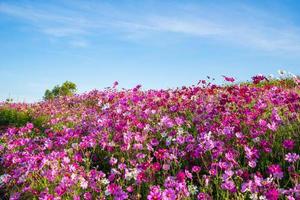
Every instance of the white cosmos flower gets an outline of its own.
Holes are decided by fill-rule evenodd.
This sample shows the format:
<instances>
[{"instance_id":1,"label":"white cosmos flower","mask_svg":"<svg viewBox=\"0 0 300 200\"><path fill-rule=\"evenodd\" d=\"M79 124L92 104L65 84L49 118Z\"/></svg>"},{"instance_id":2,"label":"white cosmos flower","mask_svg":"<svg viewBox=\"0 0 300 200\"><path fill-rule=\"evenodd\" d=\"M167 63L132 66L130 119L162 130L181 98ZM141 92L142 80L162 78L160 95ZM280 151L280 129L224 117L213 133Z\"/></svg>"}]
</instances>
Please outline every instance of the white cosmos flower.
<instances>
[{"instance_id":1,"label":"white cosmos flower","mask_svg":"<svg viewBox=\"0 0 300 200\"><path fill-rule=\"evenodd\" d=\"M166 140L167 143L170 143L173 139L170 135Z\"/></svg>"},{"instance_id":2,"label":"white cosmos flower","mask_svg":"<svg viewBox=\"0 0 300 200\"><path fill-rule=\"evenodd\" d=\"M72 173L71 175L71 179L74 180L76 179L77 175L78 174Z\"/></svg>"},{"instance_id":3,"label":"white cosmos flower","mask_svg":"<svg viewBox=\"0 0 300 200\"><path fill-rule=\"evenodd\" d=\"M109 180L107 178L103 178L102 180L101 178L101 183L105 185L108 185L109 184Z\"/></svg>"},{"instance_id":4,"label":"white cosmos flower","mask_svg":"<svg viewBox=\"0 0 300 200\"><path fill-rule=\"evenodd\" d=\"M80 184L81 188L86 189L88 186L88 181L86 181L82 176L80 179Z\"/></svg>"},{"instance_id":5,"label":"white cosmos flower","mask_svg":"<svg viewBox=\"0 0 300 200\"><path fill-rule=\"evenodd\" d=\"M162 132L161 135L162 137L166 137L167 135L167 133L166 132Z\"/></svg>"},{"instance_id":6,"label":"white cosmos flower","mask_svg":"<svg viewBox=\"0 0 300 200\"><path fill-rule=\"evenodd\" d=\"M105 195L108 196L111 194L107 188L105 191Z\"/></svg>"},{"instance_id":7,"label":"white cosmos flower","mask_svg":"<svg viewBox=\"0 0 300 200\"><path fill-rule=\"evenodd\" d=\"M134 179L135 181L137 179L138 171L138 170L134 168L135 169L130 169L125 171L125 179L128 180Z\"/></svg>"},{"instance_id":8,"label":"white cosmos flower","mask_svg":"<svg viewBox=\"0 0 300 200\"><path fill-rule=\"evenodd\" d=\"M110 108L110 105L111 104L107 103L102 106L102 110L104 110Z\"/></svg>"},{"instance_id":9,"label":"white cosmos flower","mask_svg":"<svg viewBox=\"0 0 300 200\"><path fill-rule=\"evenodd\" d=\"M8 174L4 174L0 176L0 186L6 182L6 180L11 176Z\"/></svg>"},{"instance_id":10,"label":"white cosmos flower","mask_svg":"<svg viewBox=\"0 0 300 200\"><path fill-rule=\"evenodd\" d=\"M79 145L78 147L78 143L72 143L71 147L72 145L72 148L77 149L78 149Z\"/></svg>"},{"instance_id":11,"label":"white cosmos flower","mask_svg":"<svg viewBox=\"0 0 300 200\"><path fill-rule=\"evenodd\" d=\"M195 195L198 191L198 190L197 186L190 184L192 185L188 185L188 191L193 195Z\"/></svg>"},{"instance_id":12,"label":"white cosmos flower","mask_svg":"<svg viewBox=\"0 0 300 200\"><path fill-rule=\"evenodd\" d=\"M267 200L266 196L263 195L259 197L259 200Z\"/></svg>"},{"instance_id":13,"label":"white cosmos flower","mask_svg":"<svg viewBox=\"0 0 300 200\"><path fill-rule=\"evenodd\" d=\"M184 129L181 127L179 127L178 130L177 135L182 135L184 133Z\"/></svg>"},{"instance_id":14,"label":"white cosmos flower","mask_svg":"<svg viewBox=\"0 0 300 200\"><path fill-rule=\"evenodd\" d=\"M250 199L254 200L258 200L258 194L257 193L253 193L250 195Z\"/></svg>"}]
</instances>

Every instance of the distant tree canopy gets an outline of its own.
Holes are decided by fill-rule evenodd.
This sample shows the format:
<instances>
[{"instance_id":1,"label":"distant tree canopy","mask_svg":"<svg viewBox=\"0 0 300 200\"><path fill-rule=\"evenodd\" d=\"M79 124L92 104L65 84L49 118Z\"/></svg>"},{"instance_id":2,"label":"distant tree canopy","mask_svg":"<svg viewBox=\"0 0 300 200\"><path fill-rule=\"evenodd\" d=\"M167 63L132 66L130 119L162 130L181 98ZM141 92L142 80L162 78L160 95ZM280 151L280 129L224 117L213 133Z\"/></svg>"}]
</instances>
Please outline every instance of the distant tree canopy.
<instances>
[{"instance_id":1,"label":"distant tree canopy","mask_svg":"<svg viewBox=\"0 0 300 200\"><path fill-rule=\"evenodd\" d=\"M75 83L69 81L65 81L61 86L57 85L51 90L47 89L44 94L44 100L54 99L54 98L62 96L70 96L74 94L77 90L77 87Z\"/></svg>"}]
</instances>

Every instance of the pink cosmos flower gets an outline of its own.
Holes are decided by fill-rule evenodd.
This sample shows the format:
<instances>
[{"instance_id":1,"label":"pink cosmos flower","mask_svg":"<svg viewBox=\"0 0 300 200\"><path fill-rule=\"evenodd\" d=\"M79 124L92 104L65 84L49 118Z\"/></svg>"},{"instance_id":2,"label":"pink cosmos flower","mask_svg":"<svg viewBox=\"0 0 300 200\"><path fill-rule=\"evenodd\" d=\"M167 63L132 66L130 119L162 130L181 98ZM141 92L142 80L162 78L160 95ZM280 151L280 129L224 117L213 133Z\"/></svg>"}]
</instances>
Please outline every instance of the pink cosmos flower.
<instances>
[{"instance_id":1,"label":"pink cosmos flower","mask_svg":"<svg viewBox=\"0 0 300 200\"><path fill-rule=\"evenodd\" d=\"M261 75L255 75L257 76L253 76L252 79L254 84L257 84L264 80L268 80L267 79L265 76Z\"/></svg>"},{"instance_id":2,"label":"pink cosmos flower","mask_svg":"<svg viewBox=\"0 0 300 200\"><path fill-rule=\"evenodd\" d=\"M249 160L248 162L248 166L252 168L255 168L257 164L257 161L255 160Z\"/></svg>"},{"instance_id":3,"label":"pink cosmos flower","mask_svg":"<svg viewBox=\"0 0 300 200\"><path fill-rule=\"evenodd\" d=\"M266 198L269 200L278 200L279 198L279 193L277 189L273 188L272 189L268 189L268 190L265 194Z\"/></svg>"},{"instance_id":4,"label":"pink cosmos flower","mask_svg":"<svg viewBox=\"0 0 300 200\"><path fill-rule=\"evenodd\" d=\"M197 195L197 199L200 200L212 200L212 198L206 193L201 192Z\"/></svg>"},{"instance_id":5,"label":"pink cosmos flower","mask_svg":"<svg viewBox=\"0 0 300 200\"><path fill-rule=\"evenodd\" d=\"M8 199L13 200L19 200L21 196L22 195L18 192L11 194L10 198Z\"/></svg>"},{"instance_id":6,"label":"pink cosmos flower","mask_svg":"<svg viewBox=\"0 0 300 200\"><path fill-rule=\"evenodd\" d=\"M73 198L73 200L80 200L80 196L78 195L74 195Z\"/></svg>"},{"instance_id":7,"label":"pink cosmos flower","mask_svg":"<svg viewBox=\"0 0 300 200\"><path fill-rule=\"evenodd\" d=\"M230 180L226 180L225 182L221 184L221 186L222 188L231 192L236 192L237 190L234 182Z\"/></svg>"},{"instance_id":8,"label":"pink cosmos flower","mask_svg":"<svg viewBox=\"0 0 300 200\"><path fill-rule=\"evenodd\" d=\"M116 164L117 164L118 160L116 158L112 157L111 157L109 162L111 166L112 164L112 166Z\"/></svg>"},{"instance_id":9,"label":"pink cosmos flower","mask_svg":"<svg viewBox=\"0 0 300 200\"><path fill-rule=\"evenodd\" d=\"M287 140L284 140L282 145L283 145L284 148L288 150L292 150L294 148L295 142L294 141L290 139L285 139Z\"/></svg>"},{"instance_id":10,"label":"pink cosmos flower","mask_svg":"<svg viewBox=\"0 0 300 200\"><path fill-rule=\"evenodd\" d=\"M187 170L183 171L185 172L185 176L190 179L194 178L193 177L192 173L191 173Z\"/></svg>"},{"instance_id":11,"label":"pink cosmos flower","mask_svg":"<svg viewBox=\"0 0 300 200\"><path fill-rule=\"evenodd\" d=\"M27 123L26 126L29 130L32 130L34 127L35 126L31 123Z\"/></svg>"},{"instance_id":12,"label":"pink cosmos flower","mask_svg":"<svg viewBox=\"0 0 300 200\"><path fill-rule=\"evenodd\" d=\"M133 186L128 186L126 189L126 191L130 193L134 191L134 190Z\"/></svg>"},{"instance_id":13,"label":"pink cosmos flower","mask_svg":"<svg viewBox=\"0 0 300 200\"><path fill-rule=\"evenodd\" d=\"M176 177L179 182L184 182L185 180L186 175L185 174L183 171L180 171L179 174L178 172Z\"/></svg>"},{"instance_id":14,"label":"pink cosmos flower","mask_svg":"<svg viewBox=\"0 0 300 200\"><path fill-rule=\"evenodd\" d=\"M151 186L150 189L150 191L147 197L147 200L162 200L162 194L161 190L159 186Z\"/></svg>"},{"instance_id":15,"label":"pink cosmos flower","mask_svg":"<svg viewBox=\"0 0 300 200\"><path fill-rule=\"evenodd\" d=\"M86 192L85 194L84 192L84 199L87 200L91 200L92 198L92 194L90 192Z\"/></svg>"},{"instance_id":16,"label":"pink cosmos flower","mask_svg":"<svg viewBox=\"0 0 300 200\"><path fill-rule=\"evenodd\" d=\"M118 86L119 82L118 84L118 81L115 81L113 84L113 86L114 88Z\"/></svg>"},{"instance_id":17,"label":"pink cosmos flower","mask_svg":"<svg viewBox=\"0 0 300 200\"><path fill-rule=\"evenodd\" d=\"M83 178L80 178L80 187L84 189L87 189L88 185L88 181Z\"/></svg>"},{"instance_id":18,"label":"pink cosmos flower","mask_svg":"<svg viewBox=\"0 0 300 200\"><path fill-rule=\"evenodd\" d=\"M165 189L162 194L162 200L176 200L176 194L174 190L170 188L166 189Z\"/></svg>"},{"instance_id":19,"label":"pink cosmos flower","mask_svg":"<svg viewBox=\"0 0 300 200\"><path fill-rule=\"evenodd\" d=\"M275 131L276 131L278 127L277 128L277 124L273 121L272 122L267 124L267 126L270 130Z\"/></svg>"},{"instance_id":20,"label":"pink cosmos flower","mask_svg":"<svg viewBox=\"0 0 300 200\"><path fill-rule=\"evenodd\" d=\"M57 195L61 196L66 192L67 188L63 185L58 185L60 186L57 186L54 190Z\"/></svg>"},{"instance_id":21,"label":"pink cosmos flower","mask_svg":"<svg viewBox=\"0 0 300 200\"><path fill-rule=\"evenodd\" d=\"M156 146L159 145L159 141L155 138L150 141L150 142L152 146Z\"/></svg>"},{"instance_id":22,"label":"pink cosmos flower","mask_svg":"<svg viewBox=\"0 0 300 200\"><path fill-rule=\"evenodd\" d=\"M173 127L174 123L173 123L172 119L171 119L167 116L163 116L161 119L161 123L167 127L169 128Z\"/></svg>"},{"instance_id":23,"label":"pink cosmos flower","mask_svg":"<svg viewBox=\"0 0 300 200\"><path fill-rule=\"evenodd\" d=\"M192 172L198 173L199 171L200 173L201 167L197 166L193 166L192 168Z\"/></svg>"},{"instance_id":24,"label":"pink cosmos flower","mask_svg":"<svg viewBox=\"0 0 300 200\"><path fill-rule=\"evenodd\" d=\"M260 119L259 121L259 125L263 127L266 127L267 123L267 121L263 119Z\"/></svg>"},{"instance_id":25,"label":"pink cosmos flower","mask_svg":"<svg viewBox=\"0 0 300 200\"><path fill-rule=\"evenodd\" d=\"M273 164L269 166L268 169L269 174L273 175L275 178L279 178L279 179L283 178L283 173L281 168L280 165L277 164Z\"/></svg>"},{"instance_id":26,"label":"pink cosmos flower","mask_svg":"<svg viewBox=\"0 0 300 200\"><path fill-rule=\"evenodd\" d=\"M226 81L230 82L234 82L236 80L232 77L228 77L223 75L223 76L225 80Z\"/></svg>"},{"instance_id":27,"label":"pink cosmos flower","mask_svg":"<svg viewBox=\"0 0 300 200\"><path fill-rule=\"evenodd\" d=\"M217 170L215 169L210 169L209 172L209 174L213 176L217 175Z\"/></svg>"},{"instance_id":28,"label":"pink cosmos flower","mask_svg":"<svg viewBox=\"0 0 300 200\"><path fill-rule=\"evenodd\" d=\"M300 156L298 154L294 153L289 153L285 155L285 160L291 163L293 163L297 162L300 158Z\"/></svg>"},{"instance_id":29,"label":"pink cosmos flower","mask_svg":"<svg viewBox=\"0 0 300 200\"><path fill-rule=\"evenodd\" d=\"M162 170L168 171L170 169L170 165L168 164L163 164L162 168L164 169Z\"/></svg>"}]
</instances>

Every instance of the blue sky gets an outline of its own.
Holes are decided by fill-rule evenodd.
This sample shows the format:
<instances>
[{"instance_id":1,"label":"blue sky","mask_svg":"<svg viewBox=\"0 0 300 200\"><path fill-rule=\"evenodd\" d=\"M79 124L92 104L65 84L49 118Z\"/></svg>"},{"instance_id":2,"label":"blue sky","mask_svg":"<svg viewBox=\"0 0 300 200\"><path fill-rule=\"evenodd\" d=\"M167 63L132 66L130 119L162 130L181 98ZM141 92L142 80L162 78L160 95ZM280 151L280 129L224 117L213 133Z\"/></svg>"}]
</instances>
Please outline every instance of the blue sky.
<instances>
[{"instance_id":1,"label":"blue sky","mask_svg":"<svg viewBox=\"0 0 300 200\"><path fill-rule=\"evenodd\" d=\"M239 80L247 80L253 75L260 73L267 74L276 74L278 69L283 69L300 75L300 2L296 0L269 0L261 1L257 0L225 1L218 0L178 1L119 1L115 0L105 1L51 0L44 1L0 0L0 7L0 92L0 101L10 97L18 101L32 102L41 99L45 90L67 80L75 82L78 86L80 92L88 91L95 88L101 89L111 85L115 80L119 81L121 87L129 88L141 83L144 88L173 88L179 86L195 84L208 75L222 81L221 75L230 75L235 77Z\"/></svg>"}]
</instances>

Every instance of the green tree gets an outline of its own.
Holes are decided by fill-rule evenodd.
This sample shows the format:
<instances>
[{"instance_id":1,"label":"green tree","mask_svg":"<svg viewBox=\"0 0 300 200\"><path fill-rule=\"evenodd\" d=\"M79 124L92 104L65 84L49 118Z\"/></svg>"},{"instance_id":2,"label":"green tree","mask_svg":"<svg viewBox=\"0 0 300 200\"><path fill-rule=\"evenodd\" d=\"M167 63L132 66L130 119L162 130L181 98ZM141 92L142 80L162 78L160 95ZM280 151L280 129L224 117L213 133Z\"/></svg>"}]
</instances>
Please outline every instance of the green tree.
<instances>
[{"instance_id":1,"label":"green tree","mask_svg":"<svg viewBox=\"0 0 300 200\"><path fill-rule=\"evenodd\" d=\"M13 102L13 98L10 98L10 97L6 99L5 102L8 103L12 103Z\"/></svg>"},{"instance_id":2,"label":"green tree","mask_svg":"<svg viewBox=\"0 0 300 200\"><path fill-rule=\"evenodd\" d=\"M77 87L75 83L69 81L65 81L61 86L59 85L53 86L55 87L51 90L47 89L44 94L44 100L54 99L54 98L62 96L70 96L74 94L77 90Z\"/></svg>"}]
</instances>

